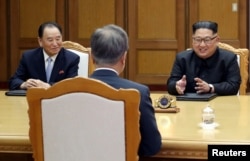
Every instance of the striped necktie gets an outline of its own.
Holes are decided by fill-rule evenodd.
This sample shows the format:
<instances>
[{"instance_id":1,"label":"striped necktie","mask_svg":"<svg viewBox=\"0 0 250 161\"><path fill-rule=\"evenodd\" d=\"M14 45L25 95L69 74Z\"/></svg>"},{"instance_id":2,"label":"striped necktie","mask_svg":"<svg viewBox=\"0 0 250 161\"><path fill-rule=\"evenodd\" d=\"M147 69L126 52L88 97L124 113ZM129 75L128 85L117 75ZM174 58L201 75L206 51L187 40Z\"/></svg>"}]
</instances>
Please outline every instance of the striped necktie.
<instances>
[{"instance_id":1,"label":"striped necktie","mask_svg":"<svg viewBox=\"0 0 250 161\"><path fill-rule=\"evenodd\" d=\"M50 57L48 58L47 59L47 63L46 74L47 82L49 82L52 70L53 65L52 64L53 59Z\"/></svg>"}]
</instances>

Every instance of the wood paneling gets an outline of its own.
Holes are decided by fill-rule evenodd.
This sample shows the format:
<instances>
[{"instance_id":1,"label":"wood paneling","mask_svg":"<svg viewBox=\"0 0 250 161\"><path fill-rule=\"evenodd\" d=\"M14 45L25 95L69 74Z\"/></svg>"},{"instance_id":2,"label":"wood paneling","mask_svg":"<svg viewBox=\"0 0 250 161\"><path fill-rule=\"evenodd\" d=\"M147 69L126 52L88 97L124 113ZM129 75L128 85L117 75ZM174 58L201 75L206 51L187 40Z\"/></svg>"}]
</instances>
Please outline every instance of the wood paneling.
<instances>
[{"instance_id":1,"label":"wood paneling","mask_svg":"<svg viewBox=\"0 0 250 161\"><path fill-rule=\"evenodd\" d=\"M69 1L68 6L68 15L69 27L68 25L69 40L78 42L79 43L86 47L89 47L90 36L96 28L101 27L108 24L116 24L124 28L125 28L124 23L124 1L122 0L111 0L107 1L99 0L92 1L94 0L77 0L73 1Z\"/></svg>"},{"instance_id":2,"label":"wood paneling","mask_svg":"<svg viewBox=\"0 0 250 161\"><path fill-rule=\"evenodd\" d=\"M166 82L166 76L167 74L168 76L171 71L176 52L175 50L167 50L169 51L161 50L137 50L137 60L136 64L137 64L136 68L137 78L136 76L137 81L142 82L146 84L152 84L153 81L154 83L155 84L162 84L162 82Z\"/></svg>"},{"instance_id":3,"label":"wood paneling","mask_svg":"<svg viewBox=\"0 0 250 161\"><path fill-rule=\"evenodd\" d=\"M137 24L138 24L137 28L138 32L137 38L142 40L149 39L176 39L176 28L177 30L176 23L176 13L175 0L156 0L158 1L150 0L138 0L138 8L137 15L138 19ZM166 11L167 8L167 13ZM172 32L167 32L170 31Z\"/></svg>"},{"instance_id":4,"label":"wood paneling","mask_svg":"<svg viewBox=\"0 0 250 161\"><path fill-rule=\"evenodd\" d=\"M109 24L115 24L120 26L126 30L125 21L125 13L126 5L124 1L125 0L107 0L109 1L98 0L92 1L94 0L76 0L72 1L68 0L67 20L69 25L67 26L68 30L68 40L80 43L82 45L85 47L90 47L90 38L95 29L103 26ZM123 77L125 72L120 75Z\"/></svg>"},{"instance_id":5,"label":"wood paneling","mask_svg":"<svg viewBox=\"0 0 250 161\"><path fill-rule=\"evenodd\" d=\"M9 40L7 36L7 29L8 25L7 18L7 5L6 1L1 0L0 3L0 23L1 21L0 30L1 31L0 38L0 50L1 48L0 57L0 67L1 71L0 78L0 87L2 86L1 83L2 82L6 81L8 78L8 67L7 69L8 62L7 64L8 60L7 53L8 55L7 45Z\"/></svg>"},{"instance_id":6,"label":"wood paneling","mask_svg":"<svg viewBox=\"0 0 250 161\"><path fill-rule=\"evenodd\" d=\"M214 1L208 0L191 0L189 1L190 11L189 9L190 15L190 27L195 21L202 20L209 20L214 21L218 23L218 33L222 42L228 43L236 48L246 48L247 46L247 33L246 35L247 27L247 1L245 0L217 0L215 4ZM191 30L190 28L190 36L192 35Z\"/></svg>"},{"instance_id":7,"label":"wood paneling","mask_svg":"<svg viewBox=\"0 0 250 161\"><path fill-rule=\"evenodd\" d=\"M86 1L79 1L78 12L79 10L78 22L79 20L78 31L78 35L76 35L80 38L84 38L86 39L90 38L91 34L96 27L102 26L106 24L115 23L115 9L116 11L115 4L115 0L105 1L101 0L97 1L90 0L88 1L84 0Z\"/></svg>"},{"instance_id":8,"label":"wood paneling","mask_svg":"<svg viewBox=\"0 0 250 161\"><path fill-rule=\"evenodd\" d=\"M177 52L183 50L185 47L185 1L165 0L128 0L128 30L130 43L129 58L128 78L135 81L147 84L165 84L167 79L170 74L170 70Z\"/></svg>"},{"instance_id":9,"label":"wood paneling","mask_svg":"<svg viewBox=\"0 0 250 161\"><path fill-rule=\"evenodd\" d=\"M232 7L233 3L237 4L238 7L238 3L235 2L238 0L217 0L216 5L210 0L202 0L198 1L198 15L200 20L211 20L219 23L219 33L222 38L227 39L238 39L238 22L239 18L238 15L238 11L232 11ZM212 7L206 7L208 6L214 6Z\"/></svg>"},{"instance_id":10,"label":"wood paneling","mask_svg":"<svg viewBox=\"0 0 250 161\"><path fill-rule=\"evenodd\" d=\"M48 21L54 21L56 18L55 10L56 8L56 0L44 0L40 1L28 0L20 0L20 10L19 14L21 22L19 23L20 27L19 29L20 33L19 37L22 38L34 38L38 36L37 30L39 25L43 22Z\"/></svg>"},{"instance_id":11,"label":"wood paneling","mask_svg":"<svg viewBox=\"0 0 250 161\"><path fill-rule=\"evenodd\" d=\"M167 55L165 51L157 51L159 50L153 51L143 50L139 50L138 53L138 57L137 61L138 67L138 73L141 74L154 74L165 75L169 73L170 71L169 69L171 68L173 64L171 62L165 61L169 59L175 59L174 58L175 52L168 51ZM172 55L172 58L171 57Z\"/></svg>"}]
</instances>

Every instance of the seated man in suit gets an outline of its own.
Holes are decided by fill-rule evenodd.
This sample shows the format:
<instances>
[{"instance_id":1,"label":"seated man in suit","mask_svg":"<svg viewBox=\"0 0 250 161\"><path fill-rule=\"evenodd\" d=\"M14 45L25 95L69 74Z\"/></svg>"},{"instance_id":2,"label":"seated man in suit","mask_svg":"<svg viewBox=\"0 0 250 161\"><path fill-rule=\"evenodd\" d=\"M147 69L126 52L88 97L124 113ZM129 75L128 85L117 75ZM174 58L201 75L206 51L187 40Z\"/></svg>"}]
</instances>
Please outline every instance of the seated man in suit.
<instances>
[{"instance_id":1,"label":"seated man in suit","mask_svg":"<svg viewBox=\"0 0 250 161\"><path fill-rule=\"evenodd\" d=\"M38 41L40 46L41 47L24 52L21 59L18 67L14 75L10 78L9 87L10 90L25 89L36 87L46 88L50 87L54 83L60 81L66 78L74 77L78 75L78 64L80 60L79 56L63 48L62 47L62 29L57 23L53 22L46 22L41 24L38 30ZM49 68L50 71L46 71L47 68ZM48 58L51 58L49 63Z\"/></svg>"},{"instance_id":2,"label":"seated man in suit","mask_svg":"<svg viewBox=\"0 0 250 161\"><path fill-rule=\"evenodd\" d=\"M138 152L139 157L146 156L151 156L156 154L160 150L161 146L161 136L158 130L155 117L154 110L150 96L149 88L147 86L119 77L119 75L124 69L126 63L126 59L128 47L128 37L126 32L121 28L115 25L108 25L98 29L91 35L91 55L96 68L90 77L96 79L100 80L118 89L121 88L132 88L136 89L140 92L141 96L141 100L139 109L141 114L140 117L140 126L141 140Z\"/></svg>"},{"instance_id":3,"label":"seated man in suit","mask_svg":"<svg viewBox=\"0 0 250 161\"><path fill-rule=\"evenodd\" d=\"M226 50L218 48L219 36L217 32L218 26L216 22L206 21L199 21L194 23L192 27L193 33L193 50L186 50L176 55L176 59L173 66L169 79L167 81L167 89L170 94L175 95L181 95L185 93L216 93L219 95L233 95L237 94L240 86L241 80L240 71L238 63L236 54Z\"/></svg>"}]
</instances>

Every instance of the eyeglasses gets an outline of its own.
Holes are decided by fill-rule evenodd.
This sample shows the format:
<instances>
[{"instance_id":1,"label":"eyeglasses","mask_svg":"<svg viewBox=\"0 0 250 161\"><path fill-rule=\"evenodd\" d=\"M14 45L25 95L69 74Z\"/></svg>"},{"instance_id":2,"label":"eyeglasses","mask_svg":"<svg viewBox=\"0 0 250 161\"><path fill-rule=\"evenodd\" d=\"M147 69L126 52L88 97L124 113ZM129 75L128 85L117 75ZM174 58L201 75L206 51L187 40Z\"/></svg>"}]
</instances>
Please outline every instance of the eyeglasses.
<instances>
[{"instance_id":1,"label":"eyeglasses","mask_svg":"<svg viewBox=\"0 0 250 161\"><path fill-rule=\"evenodd\" d=\"M193 44L198 45L202 43L202 41L207 45L212 44L212 40L214 40L217 36L217 35L213 37L207 37L203 38L199 37L193 37Z\"/></svg>"}]
</instances>

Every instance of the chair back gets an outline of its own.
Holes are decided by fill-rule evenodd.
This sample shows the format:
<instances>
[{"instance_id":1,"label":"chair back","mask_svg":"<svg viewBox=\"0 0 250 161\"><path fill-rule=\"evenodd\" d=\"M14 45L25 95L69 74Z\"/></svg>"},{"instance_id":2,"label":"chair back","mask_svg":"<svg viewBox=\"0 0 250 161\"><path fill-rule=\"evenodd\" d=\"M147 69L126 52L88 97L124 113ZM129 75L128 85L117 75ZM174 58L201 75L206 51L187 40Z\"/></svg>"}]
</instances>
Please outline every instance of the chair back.
<instances>
[{"instance_id":1,"label":"chair back","mask_svg":"<svg viewBox=\"0 0 250 161\"><path fill-rule=\"evenodd\" d=\"M89 48L86 48L84 47L80 44L75 42L69 41L64 41L62 44L62 45L65 49L69 50L74 53L78 55L80 58L78 73L78 76L87 77L91 74L94 69L93 63L92 62L90 58L90 52Z\"/></svg>"},{"instance_id":2,"label":"chair back","mask_svg":"<svg viewBox=\"0 0 250 161\"><path fill-rule=\"evenodd\" d=\"M248 60L249 54L249 50L245 48L239 48L237 49L228 44L220 42L218 44L218 47L232 52L237 55L239 66L240 68L241 80L242 78L241 83L239 91L239 95L246 95L247 84L248 80L249 73L248 72L248 64L249 64Z\"/></svg>"},{"instance_id":3,"label":"chair back","mask_svg":"<svg viewBox=\"0 0 250 161\"><path fill-rule=\"evenodd\" d=\"M33 151L33 156L35 161L77 161L81 160L86 161L138 161L137 153L140 140L139 123L139 108L140 96L138 91L134 89L116 89L100 81L89 78L77 77L66 79L57 83L48 89L35 88L27 90L27 99L29 107L28 111L30 123L29 135Z\"/></svg>"}]
</instances>

